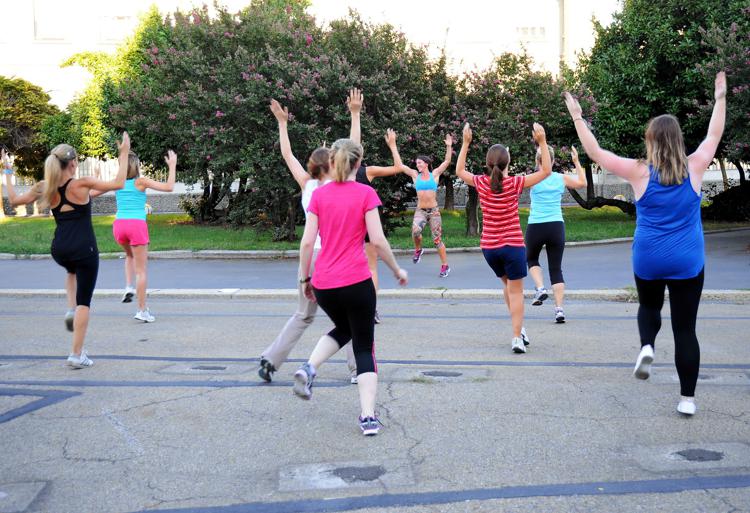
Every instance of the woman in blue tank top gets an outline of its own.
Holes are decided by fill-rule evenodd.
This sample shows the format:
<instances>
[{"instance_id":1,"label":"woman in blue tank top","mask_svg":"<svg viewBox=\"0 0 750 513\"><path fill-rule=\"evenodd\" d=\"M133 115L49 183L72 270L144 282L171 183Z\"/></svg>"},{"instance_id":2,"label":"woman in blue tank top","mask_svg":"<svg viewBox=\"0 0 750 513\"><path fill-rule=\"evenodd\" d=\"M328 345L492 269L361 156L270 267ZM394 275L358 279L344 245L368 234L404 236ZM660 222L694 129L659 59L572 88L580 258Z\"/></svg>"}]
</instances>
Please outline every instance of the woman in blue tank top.
<instances>
[{"instance_id":1,"label":"woman in blue tank top","mask_svg":"<svg viewBox=\"0 0 750 513\"><path fill-rule=\"evenodd\" d=\"M562 270L562 260L565 244L565 228L562 215L561 200L566 188L586 188L587 182L584 170L579 163L577 151L574 146L571 150L572 160L578 173L574 176L561 173L554 173L530 189L531 207L525 235L527 262L529 273L535 284L535 296L532 302L532 306L540 306L548 297L547 289L545 288L539 258L542 247L546 249L549 276L554 295L555 305L555 322L559 324L566 322L563 307L564 289L565 285ZM536 161L537 170L541 167L541 154L537 148ZM553 166L555 161L553 147L548 145Z\"/></svg>"},{"instance_id":2,"label":"woman in blue tank top","mask_svg":"<svg viewBox=\"0 0 750 513\"><path fill-rule=\"evenodd\" d=\"M692 154L686 155L682 133L677 119L670 115L662 115L650 120L645 133L646 160L623 158L601 148L583 118L581 106L569 93L565 93L565 100L580 139L589 157L602 167L628 181L633 188L636 203L637 221L633 244L633 267L639 299L638 324L642 344L633 374L640 379L648 379L654 356L654 342L661 325L661 309L663 305L665 286L669 289L670 311L675 344L675 361L680 382L681 397L676 410L685 415L693 415L696 410L694 395L699 371L700 351L695 331L697 312L703 287L704 267L704 244L700 213L701 189L704 172L713 159L724 129L726 109L726 78L723 71L716 75L714 96L715 102L706 138Z\"/></svg>"},{"instance_id":3,"label":"woman in blue tank top","mask_svg":"<svg viewBox=\"0 0 750 513\"><path fill-rule=\"evenodd\" d=\"M146 219L146 189L151 189L163 192L170 192L175 188L177 156L173 151L169 150L165 160L169 170L167 182L160 182L144 176L140 175L140 160L134 152L129 152L127 175L124 188L116 192L117 211L113 225L113 235L116 241L125 251L125 267L126 287L122 299L122 303L130 303L135 295L138 303L138 310L134 316L136 320L149 323L154 322L155 318L146 306L148 245L150 241ZM135 287L132 286L135 278Z\"/></svg>"}]
</instances>

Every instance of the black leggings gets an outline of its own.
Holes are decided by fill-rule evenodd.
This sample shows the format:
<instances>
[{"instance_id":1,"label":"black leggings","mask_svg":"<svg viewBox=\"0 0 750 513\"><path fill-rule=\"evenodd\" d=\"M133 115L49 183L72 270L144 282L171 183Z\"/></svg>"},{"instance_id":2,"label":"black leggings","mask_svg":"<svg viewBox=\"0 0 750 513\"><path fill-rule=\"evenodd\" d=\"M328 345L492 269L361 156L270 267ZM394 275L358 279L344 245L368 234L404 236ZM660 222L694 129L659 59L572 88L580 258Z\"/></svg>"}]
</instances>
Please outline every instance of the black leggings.
<instances>
[{"instance_id":1,"label":"black leggings","mask_svg":"<svg viewBox=\"0 0 750 513\"><path fill-rule=\"evenodd\" d=\"M695 331L697 313L704 282L704 271L702 270L697 276L687 279L646 280L635 276L639 300L638 323L642 346L647 345L654 346L654 342L661 325L661 309L663 305L665 285L669 290L671 321L675 344L675 363L680 381L681 395L693 398L699 373L700 357L700 350Z\"/></svg>"},{"instance_id":2,"label":"black leggings","mask_svg":"<svg viewBox=\"0 0 750 513\"><path fill-rule=\"evenodd\" d=\"M53 253L53 259L61 266L65 268L68 273L76 275L76 305L90 307L91 302L98 275L99 261L99 254L94 254L83 259L71 260L67 260L57 257Z\"/></svg>"},{"instance_id":3,"label":"black leggings","mask_svg":"<svg viewBox=\"0 0 750 513\"><path fill-rule=\"evenodd\" d=\"M543 246L546 246L548 264L548 268L551 284L564 283L563 274L561 268L563 253L565 246L565 229L564 222L560 221L555 222L533 223L527 225L525 237L525 241L527 256L527 264L529 268L539 266L539 257Z\"/></svg>"},{"instance_id":4,"label":"black leggings","mask_svg":"<svg viewBox=\"0 0 750 513\"><path fill-rule=\"evenodd\" d=\"M349 286L331 289L314 289L314 294L318 303L333 322L335 326L328 334L342 347L351 340L356 361L358 375L367 372L377 372L377 365L374 354L374 318L376 306L376 293L371 277L366 280Z\"/></svg>"}]
</instances>

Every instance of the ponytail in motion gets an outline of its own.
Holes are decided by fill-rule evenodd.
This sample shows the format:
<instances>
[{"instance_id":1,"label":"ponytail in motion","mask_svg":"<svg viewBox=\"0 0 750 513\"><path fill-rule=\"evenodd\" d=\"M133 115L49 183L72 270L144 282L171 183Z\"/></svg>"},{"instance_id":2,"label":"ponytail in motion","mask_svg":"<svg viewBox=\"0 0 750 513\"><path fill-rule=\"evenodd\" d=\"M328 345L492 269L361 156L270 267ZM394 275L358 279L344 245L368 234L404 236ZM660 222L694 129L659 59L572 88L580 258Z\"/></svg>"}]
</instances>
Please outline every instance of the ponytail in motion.
<instances>
[{"instance_id":1,"label":"ponytail in motion","mask_svg":"<svg viewBox=\"0 0 750 513\"><path fill-rule=\"evenodd\" d=\"M488 172L490 176L490 184L492 192L498 194L502 192L503 188L503 173L508 166L510 161L510 156L507 148L500 144L495 144L489 148L486 158L486 164Z\"/></svg>"},{"instance_id":2,"label":"ponytail in motion","mask_svg":"<svg viewBox=\"0 0 750 513\"><path fill-rule=\"evenodd\" d=\"M338 139L331 147L330 157L332 169L329 173L331 178L337 182L345 182L348 178L354 167L362 158L363 154L363 149L361 145L350 139Z\"/></svg>"},{"instance_id":3,"label":"ponytail in motion","mask_svg":"<svg viewBox=\"0 0 750 513\"><path fill-rule=\"evenodd\" d=\"M62 184L62 174L72 160L77 159L77 154L75 150L72 146L65 144L60 144L53 149L45 160L44 169L44 177L45 187L43 191L40 203L42 208L46 208L50 206L54 195Z\"/></svg>"}]
</instances>

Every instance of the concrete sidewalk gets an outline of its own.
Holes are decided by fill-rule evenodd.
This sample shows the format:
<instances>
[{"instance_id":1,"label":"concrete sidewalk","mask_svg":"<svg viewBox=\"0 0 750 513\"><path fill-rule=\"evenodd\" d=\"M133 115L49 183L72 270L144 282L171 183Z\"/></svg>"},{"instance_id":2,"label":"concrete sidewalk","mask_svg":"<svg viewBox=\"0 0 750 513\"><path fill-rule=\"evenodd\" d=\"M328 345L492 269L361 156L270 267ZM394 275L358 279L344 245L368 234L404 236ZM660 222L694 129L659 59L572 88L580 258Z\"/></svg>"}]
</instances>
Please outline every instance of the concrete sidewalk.
<instances>
[{"instance_id":1,"label":"concrete sidewalk","mask_svg":"<svg viewBox=\"0 0 750 513\"><path fill-rule=\"evenodd\" d=\"M625 512L696 513L747 512L750 501L750 422L747 401L750 385L750 346L746 342L750 321L746 304L702 302L697 329L702 346L702 366L696 395L698 414L687 419L674 412L679 397L668 311L656 345L656 364L649 381L634 380L631 368L639 347L634 304L578 300L567 302L568 324L555 325L545 309L527 308L526 326L532 341L527 354L517 356L510 351L510 321L499 300L380 298L379 306L384 322L376 327L380 382L377 409L384 426L375 438L363 438L357 425L358 397L341 356L320 368L311 402L301 401L291 393L291 375L331 323L319 315L270 385L258 380L257 358L294 310L294 300L152 299L156 324L134 322L131 307L103 297L95 302L87 345L95 366L74 372L63 365L70 339L62 324L62 299L0 297L0 441L0 512L47 513L89 512L270 513L314 512L415 513L516 513Z\"/></svg>"}]
</instances>

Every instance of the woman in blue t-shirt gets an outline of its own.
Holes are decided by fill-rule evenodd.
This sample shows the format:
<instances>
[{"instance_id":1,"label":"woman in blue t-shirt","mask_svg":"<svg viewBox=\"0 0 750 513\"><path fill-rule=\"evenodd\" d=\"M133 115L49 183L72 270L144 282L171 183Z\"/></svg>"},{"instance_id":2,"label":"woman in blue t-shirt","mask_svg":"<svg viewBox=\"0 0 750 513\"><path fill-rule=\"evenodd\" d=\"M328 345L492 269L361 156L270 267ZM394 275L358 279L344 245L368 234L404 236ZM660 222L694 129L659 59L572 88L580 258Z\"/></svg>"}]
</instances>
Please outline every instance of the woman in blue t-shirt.
<instances>
[{"instance_id":1,"label":"woman in blue t-shirt","mask_svg":"<svg viewBox=\"0 0 750 513\"><path fill-rule=\"evenodd\" d=\"M633 244L633 267L639 300L638 323L642 347L633 372L637 379L648 379L654 356L654 342L661 325L661 309L663 305L665 287L669 288L671 321L675 343L675 361L682 394L676 410L683 414L692 416L696 410L694 395L700 365L700 350L695 331L696 318L704 281L704 243L700 212L701 190L704 173L714 157L724 129L726 110L726 76L720 71L715 78L715 102L706 138L691 155L686 154L682 133L677 119L670 115L657 116L650 121L645 132L646 160L623 158L601 148L583 118L581 106L569 93L565 93L565 101L587 155L600 166L628 181L633 188L636 203L637 221Z\"/></svg>"},{"instance_id":2,"label":"woman in blue t-shirt","mask_svg":"<svg viewBox=\"0 0 750 513\"><path fill-rule=\"evenodd\" d=\"M540 252L544 246L547 254L548 270L555 300L555 323L565 323L565 315L563 309L564 281L561 266L565 242L565 229L562 215L561 198L566 188L581 188L587 185L585 173L579 162L576 150L574 146L570 152L577 172L576 176L559 173L553 173L543 181L531 188L531 210L525 235L525 240L529 273L535 283L535 295L532 305L539 306L548 298L548 292L544 285L542 271L539 261ZM537 170L541 164L541 154L537 149L536 162ZM553 165L555 161L553 147L548 145Z\"/></svg>"}]
</instances>

